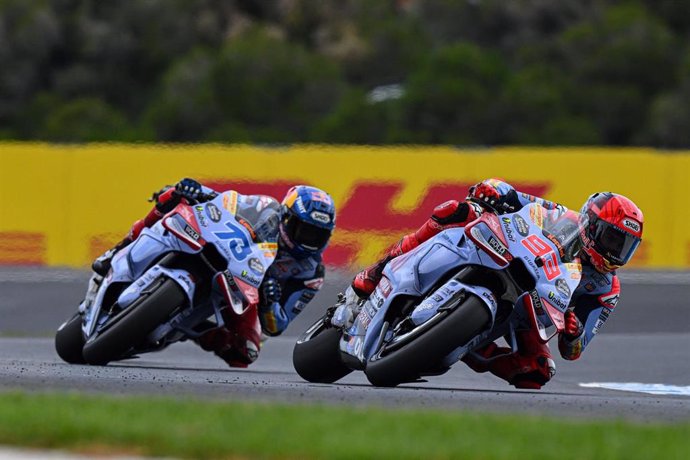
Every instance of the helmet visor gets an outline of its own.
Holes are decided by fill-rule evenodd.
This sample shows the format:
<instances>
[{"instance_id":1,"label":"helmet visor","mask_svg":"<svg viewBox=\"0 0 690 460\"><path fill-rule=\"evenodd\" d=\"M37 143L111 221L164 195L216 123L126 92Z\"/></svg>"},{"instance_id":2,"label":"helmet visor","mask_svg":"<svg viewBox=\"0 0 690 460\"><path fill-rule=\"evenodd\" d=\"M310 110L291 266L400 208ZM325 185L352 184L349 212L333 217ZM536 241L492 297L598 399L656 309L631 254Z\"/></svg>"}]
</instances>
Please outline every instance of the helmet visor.
<instances>
[{"instance_id":1,"label":"helmet visor","mask_svg":"<svg viewBox=\"0 0 690 460\"><path fill-rule=\"evenodd\" d=\"M302 247L307 250L312 251L317 251L321 249L327 244L331 234L331 230L322 228L308 223L301 220L292 214L287 220L285 224L285 230L291 242Z\"/></svg>"},{"instance_id":2,"label":"helmet visor","mask_svg":"<svg viewBox=\"0 0 690 460\"><path fill-rule=\"evenodd\" d=\"M594 240L595 244L595 249L610 262L616 265L624 265L630 260L641 241L641 239L609 223L599 219L595 224Z\"/></svg>"}]
</instances>

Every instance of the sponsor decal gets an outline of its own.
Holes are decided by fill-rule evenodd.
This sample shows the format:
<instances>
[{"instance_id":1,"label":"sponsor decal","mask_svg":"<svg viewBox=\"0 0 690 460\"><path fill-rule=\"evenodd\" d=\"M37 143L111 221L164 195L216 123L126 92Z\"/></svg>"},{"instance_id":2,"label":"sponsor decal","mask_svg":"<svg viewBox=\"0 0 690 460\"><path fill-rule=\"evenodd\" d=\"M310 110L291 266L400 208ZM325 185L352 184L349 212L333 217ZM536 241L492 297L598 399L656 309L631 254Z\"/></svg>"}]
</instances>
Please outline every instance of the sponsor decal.
<instances>
[{"instance_id":1,"label":"sponsor decal","mask_svg":"<svg viewBox=\"0 0 690 460\"><path fill-rule=\"evenodd\" d=\"M499 255L503 256L506 253L507 249L502 243L497 240L492 236L490 236L488 240L488 243L494 251L495 250Z\"/></svg>"},{"instance_id":2,"label":"sponsor decal","mask_svg":"<svg viewBox=\"0 0 690 460\"><path fill-rule=\"evenodd\" d=\"M550 291L548 295L548 299L562 310L564 310L568 308L568 306L565 301L558 296L552 291Z\"/></svg>"},{"instance_id":3,"label":"sponsor decal","mask_svg":"<svg viewBox=\"0 0 690 460\"><path fill-rule=\"evenodd\" d=\"M387 277L382 277L379 283L378 287L379 287L384 298L388 297L392 290L392 286L390 282Z\"/></svg>"},{"instance_id":4,"label":"sponsor decal","mask_svg":"<svg viewBox=\"0 0 690 460\"><path fill-rule=\"evenodd\" d=\"M592 334L594 335L598 333L600 329L603 325L605 321L606 320L602 320L601 317L599 317L596 322L592 330Z\"/></svg>"},{"instance_id":5,"label":"sponsor decal","mask_svg":"<svg viewBox=\"0 0 690 460\"><path fill-rule=\"evenodd\" d=\"M253 228L249 222L245 219L241 217L237 217L237 221L248 231L252 240L256 240L256 234Z\"/></svg>"},{"instance_id":6,"label":"sponsor decal","mask_svg":"<svg viewBox=\"0 0 690 460\"><path fill-rule=\"evenodd\" d=\"M305 281L304 284L307 288L315 290L319 290L323 285L324 281L324 278L320 277L318 278L311 279Z\"/></svg>"},{"instance_id":7,"label":"sponsor decal","mask_svg":"<svg viewBox=\"0 0 690 460\"><path fill-rule=\"evenodd\" d=\"M494 307L495 309L497 306L497 304L494 296L492 293L482 292L482 297L486 298L489 301L490 305Z\"/></svg>"},{"instance_id":8,"label":"sponsor decal","mask_svg":"<svg viewBox=\"0 0 690 460\"><path fill-rule=\"evenodd\" d=\"M196 206L194 207L196 214L197 220L198 220L201 226L206 227L208 226L206 219L203 214L203 206Z\"/></svg>"},{"instance_id":9,"label":"sponsor decal","mask_svg":"<svg viewBox=\"0 0 690 460\"><path fill-rule=\"evenodd\" d=\"M530 218L538 227L543 228L544 210L541 206L536 206L532 205L529 212L530 214Z\"/></svg>"},{"instance_id":10,"label":"sponsor decal","mask_svg":"<svg viewBox=\"0 0 690 460\"><path fill-rule=\"evenodd\" d=\"M198 232L190 226L189 225L185 225L184 230L184 232L194 240L197 241L201 238Z\"/></svg>"},{"instance_id":11,"label":"sponsor decal","mask_svg":"<svg viewBox=\"0 0 690 460\"><path fill-rule=\"evenodd\" d=\"M512 242L516 242L511 225L511 219L503 216L502 220L504 229L504 231L508 239Z\"/></svg>"},{"instance_id":12,"label":"sponsor decal","mask_svg":"<svg viewBox=\"0 0 690 460\"><path fill-rule=\"evenodd\" d=\"M264 250L264 256L269 258L273 258L275 257L278 250L278 245L277 243L267 242L262 242L257 245L263 252Z\"/></svg>"},{"instance_id":13,"label":"sponsor decal","mask_svg":"<svg viewBox=\"0 0 690 460\"><path fill-rule=\"evenodd\" d=\"M223 194L223 207L232 214L236 214L238 198L238 194L234 191L230 191Z\"/></svg>"},{"instance_id":14,"label":"sponsor decal","mask_svg":"<svg viewBox=\"0 0 690 460\"><path fill-rule=\"evenodd\" d=\"M607 320L611 312L611 310L607 308L603 308L601 312L600 317L602 317Z\"/></svg>"},{"instance_id":15,"label":"sponsor decal","mask_svg":"<svg viewBox=\"0 0 690 460\"><path fill-rule=\"evenodd\" d=\"M585 284L585 289L589 292L595 291L596 287L593 282L589 282Z\"/></svg>"},{"instance_id":16,"label":"sponsor decal","mask_svg":"<svg viewBox=\"0 0 690 460\"><path fill-rule=\"evenodd\" d=\"M514 215L512 221L513 219L513 224L516 230L521 236L526 237L529 233L529 225L522 216L518 215Z\"/></svg>"},{"instance_id":17,"label":"sponsor decal","mask_svg":"<svg viewBox=\"0 0 690 460\"><path fill-rule=\"evenodd\" d=\"M300 313L306 305L306 303L300 300L299 300L297 301L296 301L292 309L292 312L296 314Z\"/></svg>"},{"instance_id":18,"label":"sponsor decal","mask_svg":"<svg viewBox=\"0 0 690 460\"><path fill-rule=\"evenodd\" d=\"M529 294L534 308L536 313L541 316L545 314L541 300L539 295L537 291L536 290L532 290Z\"/></svg>"},{"instance_id":19,"label":"sponsor decal","mask_svg":"<svg viewBox=\"0 0 690 460\"><path fill-rule=\"evenodd\" d=\"M567 299L571 296L571 291L566 281L562 278L558 278L555 283L556 288L559 293L563 297Z\"/></svg>"},{"instance_id":20,"label":"sponsor decal","mask_svg":"<svg viewBox=\"0 0 690 460\"><path fill-rule=\"evenodd\" d=\"M222 214L215 204L209 202L206 206L206 213L210 220L217 223L221 220Z\"/></svg>"},{"instance_id":21,"label":"sponsor decal","mask_svg":"<svg viewBox=\"0 0 690 460\"><path fill-rule=\"evenodd\" d=\"M295 202L295 205L299 211L301 213L305 213L307 212L302 200L299 196Z\"/></svg>"},{"instance_id":22,"label":"sponsor decal","mask_svg":"<svg viewBox=\"0 0 690 460\"><path fill-rule=\"evenodd\" d=\"M312 200L325 203L329 205L333 203L329 195L322 191L313 191L312 190L311 195Z\"/></svg>"},{"instance_id":23,"label":"sponsor decal","mask_svg":"<svg viewBox=\"0 0 690 460\"><path fill-rule=\"evenodd\" d=\"M605 305L611 310L613 310L616 306L618 302L620 297L619 293L614 293L612 294L605 295L599 297L600 302Z\"/></svg>"},{"instance_id":24,"label":"sponsor decal","mask_svg":"<svg viewBox=\"0 0 690 460\"><path fill-rule=\"evenodd\" d=\"M560 257L563 258L565 254L565 250L562 245L561 241L554 235L550 234L545 235L547 238L557 249Z\"/></svg>"},{"instance_id":25,"label":"sponsor decal","mask_svg":"<svg viewBox=\"0 0 690 460\"><path fill-rule=\"evenodd\" d=\"M261 281L260 279L253 276L247 271L245 270L244 269L241 273L242 278L246 280L255 286L259 285Z\"/></svg>"},{"instance_id":26,"label":"sponsor decal","mask_svg":"<svg viewBox=\"0 0 690 460\"><path fill-rule=\"evenodd\" d=\"M264 272L264 267L260 260L256 258L250 258L248 262L249 267L254 273L258 275L262 275Z\"/></svg>"},{"instance_id":27,"label":"sponsor decal","mask_svg":"<svg viewBox=\"0 0 690 460\"><path fill-rule=\"evenodd\" d=\"M317 211L312 211L310 215L313 220L317 222L325 224L329 224L331 221L331 219L329 215L325 213Z\"/></svg>"},{"instance_id":28,"label":"sponsor decal","mask_svg":"<svg viewBox=\"0 0 690 460\"><path fill-rule=\"evenodd\" d=\"M638 222L628 218L623 219L623 226L626 228L631 230L636 233L640 233L641 229L641 224Z\"/></svg>"}]
</instances>

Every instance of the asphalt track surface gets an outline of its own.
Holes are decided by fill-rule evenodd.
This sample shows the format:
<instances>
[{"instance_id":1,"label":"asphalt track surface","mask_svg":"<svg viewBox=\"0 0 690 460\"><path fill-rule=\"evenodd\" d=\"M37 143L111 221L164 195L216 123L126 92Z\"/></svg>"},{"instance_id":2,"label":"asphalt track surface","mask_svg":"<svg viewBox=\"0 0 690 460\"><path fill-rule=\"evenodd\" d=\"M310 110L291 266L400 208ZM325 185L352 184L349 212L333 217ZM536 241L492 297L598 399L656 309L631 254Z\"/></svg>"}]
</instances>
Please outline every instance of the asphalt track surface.
<instances>
[{"instance_id":1,"label":"asphalt track surface","mask_svg":"<svg viewBox=\"0 0 690 460\"><path fill-rule=\"evenodd\" d=\"M295 339L347 283L347 275L333 275L315 300L281 337L270 339L265 345L258 361L248 369L229 369L220 360L188 343L175 344L164 351L103 367L73 366L62 363L54 352L52 335L59 324L73 312L82 296L88 274L80 271L0 268L0 390L73 391L90 393L186 396L232 400L255 400L296 404L317 403L398 408L433 408L502 413L524 413L587 418L621 418L653 422L690 421L690 396L660 395L582 387L580 383L603 382L632 382L673 385L687 389L690 384L690 273L623 273L623 295L615 313L579 360L568 363L555 356L558 371L553 380L540 391L517 390L491 375L474 373L460 362L444 376L431 377L425 382L405 384L393 389L373 388L361 373L353 373L334 385L312 384L302 381L292 368L291 355Z\"/></svg>"}]
</instances>

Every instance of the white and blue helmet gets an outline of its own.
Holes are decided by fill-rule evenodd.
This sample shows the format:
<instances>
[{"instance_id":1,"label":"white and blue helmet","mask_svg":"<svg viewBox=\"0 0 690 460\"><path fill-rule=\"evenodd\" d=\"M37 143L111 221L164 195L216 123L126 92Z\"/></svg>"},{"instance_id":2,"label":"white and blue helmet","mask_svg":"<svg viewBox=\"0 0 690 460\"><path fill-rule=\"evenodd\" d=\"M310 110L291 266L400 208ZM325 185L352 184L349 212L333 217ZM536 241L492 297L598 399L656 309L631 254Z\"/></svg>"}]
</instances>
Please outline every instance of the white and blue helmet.
<instances>
[{"instance_id":1,"label":"white and blue helmet","mask_svg":"<svg viewBox=\"0 0 690 460\"><path fill-rule=\"evenodd\" d=\"M307 257L322 252L327 245L335 224L336 213L332 198L325 192L315 187L303 185L292 186L282 201L280 229L281 240L292 255L296 257Z\"/></svg>"}]
</instances>

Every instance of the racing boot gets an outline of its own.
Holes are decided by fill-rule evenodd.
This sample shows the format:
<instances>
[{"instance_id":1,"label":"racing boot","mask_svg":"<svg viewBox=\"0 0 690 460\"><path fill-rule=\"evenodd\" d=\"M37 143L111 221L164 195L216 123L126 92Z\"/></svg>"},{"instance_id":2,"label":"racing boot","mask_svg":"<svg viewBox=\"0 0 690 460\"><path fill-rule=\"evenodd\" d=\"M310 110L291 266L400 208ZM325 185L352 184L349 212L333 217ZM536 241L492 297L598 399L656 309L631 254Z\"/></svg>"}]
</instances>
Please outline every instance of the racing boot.
<instances>
[{"instance_id":1,"label":"racing boot","mask_svg":"<svg viewBox=\"0 0 690 460\"><path fill-rule=\"evenodd\" d=\"M224 312L225 327L210 330L194 341L204 350L210 351L223 360L231 367L246 368L258 358L261 345L261 329L256 308L252 306L240 316Z\"/></svg>"},{"instance_id":2,"label":"racing boot","mask_svg":"<svg viewBox=\"0 0 690 460\"><path fill-rule=\"evenodd\" d=\"M555 375L556 368L548 346L538 340L535 332L531 330L517 331L518 352L502 355L490 360L488 370L493 374L505 380L510 384L520 389L539 389Z\"/></svg>"},{"instance_id":3,"label":"racing boot","mask_svg":"<svg viewBox=\"0 0 690 460\"><path fill-rule=\"evenodd\" d=\"M484 347L470 352L461 359L465 364L477 373L484 373L489 371L489 365L491 360L499 356L511 354L512 350L507 347L499 347L493 342Z\"/></svg>"}]
</instances>

